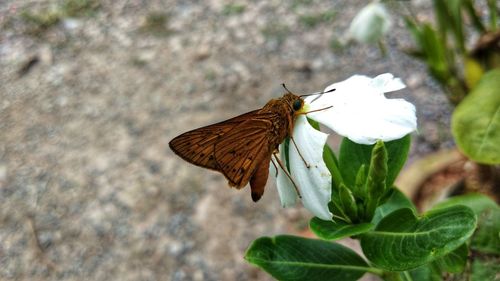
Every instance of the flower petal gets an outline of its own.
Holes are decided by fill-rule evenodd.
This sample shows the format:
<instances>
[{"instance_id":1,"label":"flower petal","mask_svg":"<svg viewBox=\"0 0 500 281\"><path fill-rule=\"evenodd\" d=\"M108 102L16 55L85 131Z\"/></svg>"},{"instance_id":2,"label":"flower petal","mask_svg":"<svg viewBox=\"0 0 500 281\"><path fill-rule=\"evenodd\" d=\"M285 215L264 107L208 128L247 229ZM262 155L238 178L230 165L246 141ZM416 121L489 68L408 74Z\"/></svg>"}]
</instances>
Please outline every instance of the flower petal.
<instances>
[{"instance_id":1,"label":"flower petal","mask_svg":"<svg viewBox=\"0 0 500 281\"><path fill-rule=\"evenodd\" d=\"M363 8L354 18L350 25L347 36L354 39L359 42L364 43L373 43L378 41L384 34L388 32L392 23L390 15L386 10L383 4L376 2L372 2Z\"/></svg>"},{"instance_id":2,"label":"flower petal","mask_svg":"<svg viewBox=\"0 0 500 281\"><path fill-rule=\"evenodd\" d=\"M331 108L310 113L309 117L327 126L333 130L357 143L364 144L374 144L377 140L388 141L398 139L416 130L416 122L415 107L410 103L402 99L387 99L383 93L401 89L406 87L399 78L394 78L392 74L386 73L373 78L357 75L351 77L344 81L328 86L325 91L335 88L335 92L324 94L314 101L315 96L306 98L310 111L325 108L331 106Z\"/></svg>"},{"instance_id":3,"label":"flower petal","mask_svg":"<svg viewBox=\"0 0 500 281\"><path fill-rule=\"evenodd\" d=\"M293 184L289 178L285 173L285 172L281 170L279 166L276 167L272 162L270 168L270 174L276 176L276 184L282 207L284 208L294 206L296 203L298 197L297 193ZM286 165L285 149L285 145L282 143L279 147L280 154L279 157L282 163ZM278 171L275 171L277 167Z\"/></svg>"},{"instance_id":4,"label":"flower petal","mask_svg":"<svg viewBox=\"0 0 500 281\"><path fill-rule=\"evenodd\" d=\"M290 171L292 176L299 188L302 198L303 205L316 216L324 220L332 220L332 214L327 207L331 199L331 175L323 160L323 151L328 135L319 131L314 129L309 123L304 115L299 115L296 120L294 127L293 137L304 159L298 154L297 149L294 144L290 142L289 149ZM306 167L304 160L310 165Z\"/></svg>"},{"instance_id":5,"label":"flower petal","mask_svg":"<svg viewBox=\"0 0 500 281\"><path fill-rule=\"evenodd\" d=\"M385 73L380 75L379 75L372 79L371 80L371 85L381 93L384 93L396 91L405 88L406 86L402 81L400 78L394 78L394 76L390 73Z\"/></svg>"}]
</instances>

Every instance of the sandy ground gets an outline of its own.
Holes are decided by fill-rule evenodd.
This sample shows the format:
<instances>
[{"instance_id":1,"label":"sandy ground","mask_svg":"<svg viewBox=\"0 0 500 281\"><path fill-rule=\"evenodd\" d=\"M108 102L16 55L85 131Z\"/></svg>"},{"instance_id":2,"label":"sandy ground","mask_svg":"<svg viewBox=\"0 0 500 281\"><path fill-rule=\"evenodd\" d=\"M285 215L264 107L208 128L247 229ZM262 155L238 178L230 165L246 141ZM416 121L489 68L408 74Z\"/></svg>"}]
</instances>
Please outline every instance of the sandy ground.
<instances>
[{"instance_id":1,"label":"sandy ground","mask_svg":"<svg viewBox=\"0 0 500 281\"><path fill-rule=\"evenodd\" d=\"M364 1L239 1L237 5L228 5L229 1L86 1L94 4L72 13L58 1L0 1L0 280L271 280L268 275L245 263L243 255L250 242L259 237L285 233L304 233L311 215L302 208L281 209L274 183L270 182L262 200L255 204L251 200L248 188L238 191L229 189L221 175L190 165L174 155L168 148L169 140L184 131L215 122L262 106L266 101L283 93L280 83L286 82L289 88L298 93L314 92L357 73L371 75L389 72L403 78L409 87L396 95L417 104L420 131L413 141L412 158L450 145L449 108L443 95L426 73L424 66L405 55L401 50L412 45L400 16L394 18L394 27L386 41L388 52L384 58L376 46L358 46L338 47L338 42ZM55 23L43 27L34 17L52 13L60 16ZM426 3L411 7L423 17L430 17ZM405 9L390 7L395 15Z\"/></svg>"}]
</instances>

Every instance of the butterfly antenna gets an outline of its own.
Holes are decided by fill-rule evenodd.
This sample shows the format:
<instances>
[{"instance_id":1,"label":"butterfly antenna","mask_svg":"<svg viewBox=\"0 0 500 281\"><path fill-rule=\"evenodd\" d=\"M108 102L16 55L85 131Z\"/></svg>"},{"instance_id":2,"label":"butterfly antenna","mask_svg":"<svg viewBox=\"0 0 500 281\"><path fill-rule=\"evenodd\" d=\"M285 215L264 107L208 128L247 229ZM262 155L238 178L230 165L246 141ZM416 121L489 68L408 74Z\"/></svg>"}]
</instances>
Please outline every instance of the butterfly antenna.
<instances>
[{"instance_id":1,"label":"butterfly antenna","mask_svg":"<svg viewBox=\"0 0 500 281\"><path fill-rule=\"evenodd\" d=\"M324 91L312 100L311 103L318 99L320 96L321 98L321 95L328 93L330 93L336 90L334 87L333 89L331 89L325 92L326 91Z\"/></svg>"},{"instance_id":2,"label":"butterfly antenna","mask_svg":"<svg viewBox=\"0 0 500 281\"><path fill-rule=\"evenodd\" d=\"M289 93L293 93L286 87L285 83L282 83L282 87Z\"/></svg>"},{"instance_id":3,"label":"butterfly antenna","mask_svg":"<svg viewBox=\"0 0 500 281\"><path fill-rule=\"evenodd\" d=\"M316 95L318 96L312 100L311 103L318 99L322 95L328 93L330 93L336 90L334 87L333 89L331 89L327 91L316 92L311 94L308 94L300 95L300 97L303 97Z\"/></svg>"}]
</instances>

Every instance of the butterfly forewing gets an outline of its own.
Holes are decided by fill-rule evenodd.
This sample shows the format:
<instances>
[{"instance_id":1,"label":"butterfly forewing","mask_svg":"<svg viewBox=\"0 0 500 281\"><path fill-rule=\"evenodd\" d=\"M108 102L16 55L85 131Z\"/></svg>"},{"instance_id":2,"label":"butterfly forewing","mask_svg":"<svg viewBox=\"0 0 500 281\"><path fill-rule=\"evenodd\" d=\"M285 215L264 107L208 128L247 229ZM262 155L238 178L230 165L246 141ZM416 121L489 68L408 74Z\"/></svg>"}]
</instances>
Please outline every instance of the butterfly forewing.
<instances>
[{"instance_id":1,"label":"butterfly forewing","mask_svg":"<svg viewBox=\"0 0 500 281\"><path fill-rule=\"evenodd\" d=\"M261 114L257 114L252 118L235 127L220 138L215 147L215 159L220 167L221 171L228 179L232 185L240 188L246 185L254 173L256 168L263 160L270 161L271 151L269 151L269 141L268 134L274 124L269 119L268 113Z\"/></svg>"},{"instance_id":2,"label":"butterfly forewing","mask_svg":"<svg viewBox=\"0 0 500 281\"><path fill-rule=\"evenodd\" d=\"M216 170L220 169L215 161L214 154L215 145L223 135L252 116L254 116L259 110L255 110L221 122L187 132L178 136L169 142L169 146L175 153L185 160L193 164L206 168Z\"/></svg>"}]
</instances>

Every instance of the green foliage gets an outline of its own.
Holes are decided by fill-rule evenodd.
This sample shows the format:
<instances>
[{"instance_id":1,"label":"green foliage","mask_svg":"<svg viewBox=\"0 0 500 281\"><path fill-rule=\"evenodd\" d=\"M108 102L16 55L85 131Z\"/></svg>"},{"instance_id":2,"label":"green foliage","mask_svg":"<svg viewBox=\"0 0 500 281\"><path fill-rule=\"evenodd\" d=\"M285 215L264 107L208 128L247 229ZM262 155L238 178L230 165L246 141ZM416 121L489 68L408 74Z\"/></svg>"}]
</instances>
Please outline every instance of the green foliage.
<instances>
[{"instance_id":1,"label":"green foliage","mask_svg":"<svg viewBox=\"0 0 500 281\"><path fill-rule=\"evenodd\" d=\"M430 211L420 217L416 216L412 209L405 208L397 210L382 219L373 231L361 235L361 244L363 251L368 259L380 268L391 271L403 271L412 269L435 260L447 254L456 249L466 241L472 234L476 225L476 217L470 208L463 206L455 206Z\"/></svg>"},{"instance_id":2,"label":"green foliage","mask_svg":"<svg viewBox=\"0 0 500 281\"><path fill-rule=\"evenodd\" d=\"M310 230L323 240L335 240L349 237L359 240L363 252L368 262L337 244L326 241L287 236L257 239L247 251L247 260L263 269L279 280L355 280L367 272L376 274L385 280L442 280L443 276L468 280L494 280L500 270L500 209L497 204L486 196L475 194L456 197L439 204L429 211L419 215L413 203L393 185L407 158L410 145L410 136L398 140L370 145L361 145L344 138L338 156L326 145L322 156L332 176L332 198L328 206L333 215L333 220L327 221L316 218L310 219ZM451 103L458 105L452 121L453 133L461 150L474 161L490 164L500 164L500 151L497 147L500 142L500 69L487 72L498 65L500 56L491 52L497 46L481 46L481 50L469 50L467 40L471 29L464 24L472 23L472 27L481 37L498 36L497 1L487 0L488 17L477 12L472 0L434 0L435 24L420 22L415 18L406 18L407 27L416 41L417 49L410 52L416 57L426 62L430 73L446 90ZM302 24L311 28L322 22L321 17L307 15L300 18ZM273 27L262 32L266 37L279 38L282 28ZM485 17L490 22L484 23Z\"/></svg>"},{"instance_id":3,"label":"green foliage","mask_svg":"<svg viewBox=\"0 0 500 281\"><path fill-rule=\"evenodd\" d=\"M462 101L453 114L452 121L452 131L458 146L463 153L476 162L488 164L500 164L500 151L499 147L500 141L500 69L496 69L484 74L480 81L470 94Z\"/></svg>"},{"instance_id":4,"label":"green foliage","mask_svg":"<svg viewBox=\"0 0 500 281\"><path fill-rule=\"evenodd\" d=\"M62 17L59 11L55 10L47 10L35 13L26 10L21 12L20 17L27 23L33 26L34 29L39 30L45 30L59 23Z\"/></svg>"},{"instance_id":5,"label":"green foliage","mask_svg":"<svg viewBox=\"0 0 500 281\"><path fill-rule=\"evenodd\" d=\"M227 15L225 16L233 15L237 15L242 13L245 11L246 7L244 4L240 4L230 3L228 4L227 4L223 7L222 14Z\"/></svg>"},{"instance_id":6,"label":"green foliage","mask_svg":"<svg viewBox=\"0 0 500 281\"><path fill-rule=\"evenodd\" d=\"M344 138L341 145L339 153L339 166L342 167L342 176L347 186L353 186L356 180L358 170L363 165L369 167L371 158L372 150L375 145L363 145L355 143L346 138ZM386 185L391 187L394 182L401 169L406 161L411 141L411 137L408 135L400 139L384 143L385 148L387 151L387 174Z\"/></svg>"},{"instance_id":7,"label":"green foliage","mask_svg":"<svg viewBox=\"0 0 500 281\"><path fill-rule=\"evenodd\" d=\"M464 243L459 247L450 253L442 257L437 259L434 263L441 271L452 273L459 273L463 271L466 265L468 253L468 249L467 244Z\"/></svg>"},{"instance_id":8,"label":"green foliage","mask_svg":"<svg viewBox=\"0 0 500 281\"><path fill-rule=\"evenodd\" d=\"M368 219L372 218L379 203L383 199L387 189L386 185L387 171L387 152L384 146L383 142L380 141L373 147L368 174L366 181L366 189L367 193L366 200L366 205L364 217Z\"/></svg>"},{"instance_id":9,"label":"green foliage","mask_svg":"<svg viewBox=\"0 0 500 281\"><path fill-rule=\"evenodd\" d=\"M401 139L385 143L379 142L373 145L363 145L355 143L345 138L342 143L340 148L338 164L335 169L341 173L332 174L333 181L337 189L332 190L332 199L336 205L340 206L348 218L346 221L351 221L356 223L363 222L370 222L374 215L377 207L382 204L389 198L392 186L407 157L410 145L410 137L406 136ZM335 215L342 216L341 214L332 210ZM340 188L343 184L346 188Z\"/></svg>"},{"instance_id":10,"label":"green foliage","mask_svg":"<svg viewBox=\"0 0 500 281\"><path fill-rule=\"evenodd\" d=\"M472 249L480 252L489 254L500 255L500 209L498 206L495 208L487 209L480 214L478 218L478 229L474 234L471 243L471 247Z\"/></svg>"},{"instance_id":11,"label":"green foliage","mask_svg":"<svg viewBox=\"0 0 500 281\"><path fill-rule=\"evenodd\" d=\"M495 0L488 0L488 6L490 14L490 29L493 30L499 27L497 23L498 21L497 8L496 6L497 4Z\"/></svg>"},{"instance_id":12,"label":"green foliage","mask_svg":"<svg viewBox=\"0 0 500 281\"><path fill-rule=\"evenodd\" d=\"M383 204L379 205L375 212L375 214L371 222L376 225L380 222L380 220L389 214L399 209L408 208L415 212L416 212L416 208L413 204L399 189L393 188L390 195L389 199Z\"/></svg>"},{"instance_id":13,"label":"green foliage","mask_svg":"<svg viewBox=\"0 0 500 281\"><path fill-rule=\"evenodd\" d=\"M343 182L341 172L340 174L339 166L337 158L331 149L328 145L325 145L323 152L323 158L327 167L332 175L332 185L334 185L334 189L338 188L342 182Z\"/></svg>"},{"instance_id":14,"label":"green foliage","mask_svg":"<svg viewBox=\"0 0 500 281\"><path fill-rule=\"evenodd\" d=\"M482 21L480 13L476 11L473 0L452 0L448 1L434 0L435 25L425 22L419 22L415 17L406 17L406 24L417 45L417 49L408 52L417 58L426 62L430 73L444 88L451 103L457 105L463 100L474 85L473 81L486 70L498 66L495 61L498 55L484 55L498 52L494 44L490 46L483 46L481 51L467 49L467 38L471 36L466 33L472 30L480 34L480 37L493 37L498 28L497 21L497 2L488 0L488 10L490 22L489 28ZM472 23L473 29L466 26L468 22ZM482 39L479 39L478 43L473 45L479 46Z\"/></svg>"},{"instance_id":15,"label":"green foliage","mask_svg":"<svg viewBox=\"0 0 500 281\"><path fill-rule=\"evenodd\" d=\"M482 194L476 193L471 193L467 194L453 197L436 205L433 209L450 207L457 205L463 205L468 207L478 216L485 211L489 209L495 209L499 206L490 198Z\"/></svg>"},{"instance_id":16,"label":"green foliage","mask_svg":"<svg viewBox=\"0 0 500 281\"><path fill-rule=\"evenodd\" d=\"M407 17L406 22L407 26L415 40L419 49L413 55L425 61L429 71L432 76L449 91L448 99L456 105L465 95L466 90L457 77L458 76L455 61L455 54L449 51L448 41L444 40L442 36L447 33L444 31L438 31L430 24L426 23L418 24L413 20Z\"/></svg>"},{"instance_id":17,"label":"green foliage","mask_svg":"<svg viewBox=\"0 0 500 281\"><path fill-rule=\"evenodd\" d=\"M366 232L372 229L374 225L370 223L352 224L348 224L344 222L325 221L315 217L310 220L309 226L311 230L315 233L315 235L325 240L336 240L341 239L346 237L355 236Z\"/></svg>"},{"instance_id":18,"label":"green foliage","mask_svg":"<svg viewBox=\"0 0 500 281\"><path fill-rule=\"evenodd\" d=\"M289 236L266 237L256 240L247 251L246 258L249 262L258 266L279 280L356 280L366 272L377 274L386 280L440 280L443 273L458 274L465 269L469 250L467 244L476 249L490 249L499 243L492 239L491 233L498 234L496 221L500 221L496 216L489 215L488 211L497 207L495 203L483 196L471 195L452 199L419 216L413 203L400 191L392 185L407 156L410 140L408 136L398 140L386 143L380 142L370 146L357 144L345 139L341 144L339 161L330 147L326 146L323 154L326 164L332 175L332 200L329 205L335 220L327 221L312 217L309 224L311 231L324 240L336 240L349 237L359 240L363 252L372 266L353 252L337 244L325 241ZM485 232L475 231L477 222L476 216L485 217Z\"/></svg>"},{"instance_id":19,"label":"green foliage","mask_svg":"<svg viewBox=\"0 0 500 281\"><path fill-rule=\"evenodd\" d=\"M439 269L435 264L431 263L419 267L408 272L411 277L411 279L406 278L401 280L423 281L443 281L441 272ZM399 275L404 277L406 272L402 273Z\"/></svg>"},{"instance_id":20,"label":"green foliage","mask_svg":"<svg viewBox=\"0 0 500 281\"><path fill-rule=\"evenodd\" d=\"M273 237L262 237L254 241L246 252L245 259L263 269L279 280L357 280L366 272L370 270L369 266L362 258L349 248L336 243L299 237L284 235Z\"/></svg>"},{"instance_id":21,"label":"green foliage","mask_svg":"<svg viewBox=\"0 0 500 281\"><path fill-rule=\"evenodd\" d=\"M500 258L497 257L492 259L479 259L475 260L472 264L472 268L470 278L471 281L498 280L498 274L500 271Z\"/></svg>"},{"instance_id":22,"label":"green foliage","mask_svg":"<svg viewBox=\"0 0 500 281\"><path fill-rule=\"evenodd\" d=\"M291 0L293 1L288 1L289 4L292 9L295 9L299 7L308 6L312 4L313 2L313 0Z\"/></svg>"},{"instance_id":23,"label":"green foliage","mask_svg":"<svg viewBox=\"0 0 500 281\"><path fill-rule=\"evenodd\" d=\"M332 10L327 11L322 13L312 14L301 15L299 18L300 23L303 25L308 28L313 28L322 23L330 22L335 18L336 12Z\"/></svg>"},{"instance_id":24,"label":"green foliage","mask_svg":"<svg viewBox=\"0 0 500 281\"><path fill-rule=\"evenodd\" d=\"M478 219L478 226L471 239L470 248L485 254L493 254L500 255L500 207L491 199L485 195L474 193L454 197L442 203L435 206L435 208L444 208L457 205L463 205L468 207L473 210Z\"/></svg>"},{"instance_id":25,"label":"green foliage","mask_svg":"<svg viewBox=\"0 0 500 281\"><path fill-rule=\"evenodd\" d=\"M62 2L61 8L65 16L70 17L91 16L100 6L100 4L98 0L66 0Z\"/></svg>"},{"instance_id":26,"label":"green foliage","mask_svg":"<svg viewBox=\"0 0 500 281\"><path fill-rule=\"evenodd\" d=\"M65 0L52 7L36 11L23 10L20 14L21 19L30 26L29 32L36 34L37 32L46 30L56 25L65 18L72 17L92 16L97 11L100 6L100 2L97 0Z\"/></svg>"}]
</instances>

